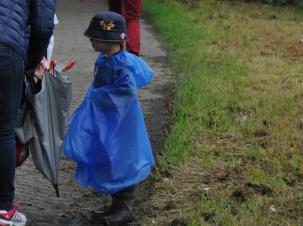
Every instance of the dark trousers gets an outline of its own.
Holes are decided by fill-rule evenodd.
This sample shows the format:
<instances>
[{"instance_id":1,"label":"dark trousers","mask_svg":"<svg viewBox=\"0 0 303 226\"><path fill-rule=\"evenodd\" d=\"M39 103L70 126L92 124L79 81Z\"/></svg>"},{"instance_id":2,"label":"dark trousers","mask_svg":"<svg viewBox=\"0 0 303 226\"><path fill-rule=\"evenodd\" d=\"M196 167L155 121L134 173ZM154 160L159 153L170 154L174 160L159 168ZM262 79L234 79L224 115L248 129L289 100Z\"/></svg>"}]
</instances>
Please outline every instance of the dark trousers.
<instances>
[{"instance_id":1,"label":"dark trousers","mask_svg":"<svg viewBox=\"0 0 303 226\"><path fill-rule=\"evenodd\" d=\"M4 45L0 44L0 210L9 210L11 209L14 196L14 184L16 161L16 154L15 133L17 114L20 101L24 77L24 60L12 50Z\"/></svg>"},{"instance_id":2,"label":"dark trousers","mask_svg":"<svg viewBox=\"0 0 303 226\"><path fill-rule=\"evenodd\" d=\"M143 0L108 0L109 6L109 10L112 11L116 12L124 16L126 20L128 37L129 39L126 46L128 51L133 53L137 55L139 55L140 51L140 23L139 19L141 15L141 11Z\"/></svg>"},{"instance_id":3,"label":"dark trousers","mask_svg":"<svg viewBox=\"0 0 303 226\"><path fill-rule=\"evenodd\" d=\"M135 198L135 195L136 187L129 187L131 188L127 188L123 190L113 194L111 196L113 200L113 201L118 200L124 201L124 200L128 201L133 202Z\"/></svg>"}]
</instances>

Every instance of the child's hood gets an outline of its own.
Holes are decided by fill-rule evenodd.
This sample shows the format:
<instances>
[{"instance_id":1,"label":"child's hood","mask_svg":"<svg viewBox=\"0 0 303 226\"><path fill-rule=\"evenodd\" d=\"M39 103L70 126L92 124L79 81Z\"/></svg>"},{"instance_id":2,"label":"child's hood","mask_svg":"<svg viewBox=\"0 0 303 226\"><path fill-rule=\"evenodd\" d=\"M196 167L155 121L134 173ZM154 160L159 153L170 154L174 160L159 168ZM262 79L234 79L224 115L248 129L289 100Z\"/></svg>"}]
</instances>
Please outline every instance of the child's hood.
<instances>
[{"instance_id":1,"label":"child's hood","mask_svg":"<svg viewBox=\"0 0 303 226\"><path fill-rule=\"evenodd\" d=\"M135 55L123 50L118 53L108 57L106 61L108 61L114 68L118 70L122 67L130 71L134 77L136 82L136 87L140 88L144 87L150 83L153 77L154 72L153 71L143 60ZM106 59L104 55L100 53L98 61L100 62Z\"/></svg>"}]
</instances>

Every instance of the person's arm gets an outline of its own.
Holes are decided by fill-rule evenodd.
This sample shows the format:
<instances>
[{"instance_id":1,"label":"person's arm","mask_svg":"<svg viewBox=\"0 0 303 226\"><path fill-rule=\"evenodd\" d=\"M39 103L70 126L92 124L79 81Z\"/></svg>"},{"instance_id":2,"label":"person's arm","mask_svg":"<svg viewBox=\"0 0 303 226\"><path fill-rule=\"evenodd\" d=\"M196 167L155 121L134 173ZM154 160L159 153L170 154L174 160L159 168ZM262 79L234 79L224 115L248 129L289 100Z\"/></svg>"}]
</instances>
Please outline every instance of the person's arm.
<instances>
[{"instance_id":1,"label":"person's arm","mask_svg":"<svg viewBox=\"0 0 303 226\"><path fill-rule=\"evenodd\" d=\"M41 61L44 55L46 57L46 52L49 41L53 33L54 25L54 17L56 5L56 0L32 0L30 8L31 13L30 20L31 31L29 43L28 54L28 60L27 69L34 69Z\"/></svg>"}]
</instances>

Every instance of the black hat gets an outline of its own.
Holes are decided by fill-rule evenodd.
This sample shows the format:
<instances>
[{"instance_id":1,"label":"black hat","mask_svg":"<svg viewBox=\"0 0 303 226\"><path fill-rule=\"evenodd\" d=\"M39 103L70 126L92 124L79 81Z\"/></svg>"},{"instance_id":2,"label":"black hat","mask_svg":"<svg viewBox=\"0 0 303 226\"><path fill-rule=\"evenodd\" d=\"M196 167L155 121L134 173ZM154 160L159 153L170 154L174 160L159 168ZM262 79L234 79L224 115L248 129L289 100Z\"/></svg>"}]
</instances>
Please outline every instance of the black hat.
<instances>
[{"instance_id":1,"label":"black hat","mask_svg":"<svg viewBox=\"0 0 303 226\"><path fill-rule=\"evenodd\" d=\"M87 29L84 34L88 38L102 41L113 42L119 42L119 43L124 40L127 40L126 29L126 23L124 17L117 13L113 12L102 12L97 14L92 18L92 19Z\"/></svg>"}]
</instances>

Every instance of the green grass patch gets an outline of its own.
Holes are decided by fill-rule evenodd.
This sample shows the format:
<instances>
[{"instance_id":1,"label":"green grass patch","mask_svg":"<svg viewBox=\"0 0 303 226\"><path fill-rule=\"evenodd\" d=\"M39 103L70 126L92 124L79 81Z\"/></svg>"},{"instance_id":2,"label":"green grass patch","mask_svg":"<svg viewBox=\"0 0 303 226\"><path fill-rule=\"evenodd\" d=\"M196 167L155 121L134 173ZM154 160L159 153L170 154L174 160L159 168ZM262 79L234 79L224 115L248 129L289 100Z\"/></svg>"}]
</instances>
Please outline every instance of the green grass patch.
<instances>
[{"instance_id":1,"label":"green grass patch","mask_svg":"<svg viewBox=\"0 0 303 226\"><path fill-rule=\"evenodd\" d=\"M144 11L159 30L164 42L168 43L170 50L169 64L176 75L175 95L172 110L172 123L163 154L159 159L160 167L167 168L177 165L181 170L198 158L197 171L202 172L212 180L208 185L213 193L204 192L198 204L193 204L188 225L302 225L303 195L300 187L303 181L302 151L303 121L303 66L303 44L299 42L303 36L301 27L303 19L301 11L296 8L286 7L273 7L268 5L243 3L231 1L186 1L189 3L173 0L145 0ZM185 177L193 174L189 171L175 177Z\"/></svg>"}]
</instances>

